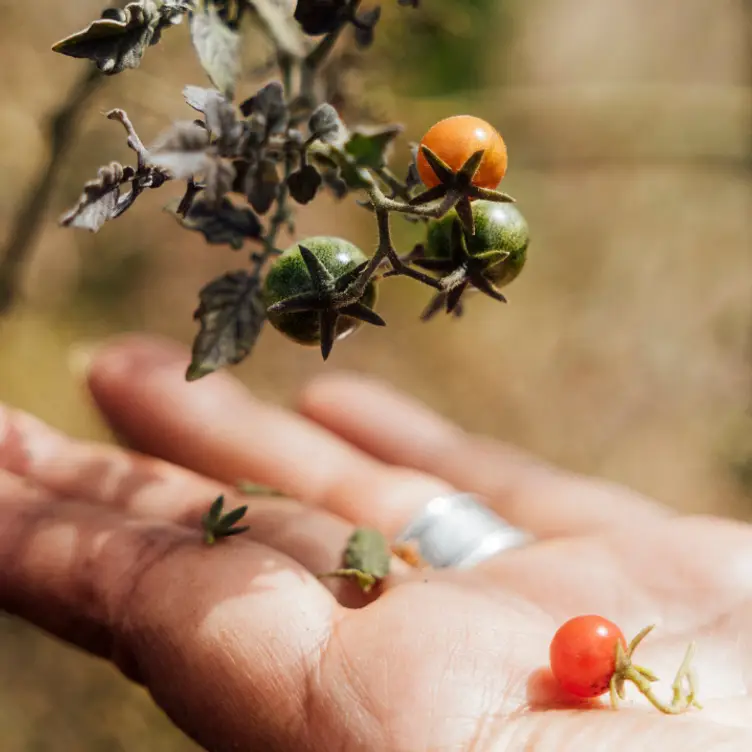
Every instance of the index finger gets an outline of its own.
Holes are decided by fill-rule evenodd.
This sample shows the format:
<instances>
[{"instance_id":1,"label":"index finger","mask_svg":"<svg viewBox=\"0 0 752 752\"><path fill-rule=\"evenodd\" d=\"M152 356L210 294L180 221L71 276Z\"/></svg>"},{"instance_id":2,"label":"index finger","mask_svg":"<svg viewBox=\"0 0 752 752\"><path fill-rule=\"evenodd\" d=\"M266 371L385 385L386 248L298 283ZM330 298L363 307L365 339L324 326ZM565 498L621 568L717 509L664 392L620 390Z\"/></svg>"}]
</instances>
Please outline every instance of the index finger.
<instances>
[{"instance_id":1,"label":"index finger","mask_svg":"<svg viewBox=\"0 0 752 752\"><path fill-rule=\"evenodd\" d=\"M365 377L346 374L335 374L317 378L302 392L298 407L302 414L380 460L435 475L460 490L478 494L510 523L532 531L539 537L586 534L615 526L637 527L671 515L669 509L621 486L580 476L551 466L499 441L466 433L425 406L385 385Z\"/></svg>"}]
</instances>

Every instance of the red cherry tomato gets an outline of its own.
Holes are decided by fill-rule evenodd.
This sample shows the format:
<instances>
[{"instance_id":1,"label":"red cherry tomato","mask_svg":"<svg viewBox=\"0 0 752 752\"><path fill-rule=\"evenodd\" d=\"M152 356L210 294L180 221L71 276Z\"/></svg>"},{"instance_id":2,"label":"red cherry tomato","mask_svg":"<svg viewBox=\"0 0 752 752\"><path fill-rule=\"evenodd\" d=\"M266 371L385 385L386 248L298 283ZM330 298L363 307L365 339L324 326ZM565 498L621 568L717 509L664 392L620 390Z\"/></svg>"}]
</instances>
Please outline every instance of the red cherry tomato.
<instances>
[{"instance_id":1,"label":"red cherry tomato","mask_svg":"<svg viewBox=\"0 0 752 752\"><path fill-rule=\"evenodd\" d=\"M506 146L500 134L486 121L469 115L457 115L440 121L430 128L423 138L420 145L425 146L433 152L454 171L458 171L472 154L482 149L486 150L481 163L473 178L473 182L476 186L492 189L497 187L506 173L508 160ZM417 158L417 168L421 179L427 188L435 187L440 181L419 148Z\"/></svg>"},{"instance_id":2,"label":"red cherry tomato","mask_svg":"<svg viewBox=\"0 0 752 752\"><path fill-rule=\"evenodd\" d=\"M622 631L612 622L600 616L594 615L584 615L573 618L562 625L555 634L550 645L550 664L552 672L563 689L571 694L584 698L601 696L609 689L609 684L615 670L615 654L617 641L621 641L626 651L627 644Z\"/></svg>"}]
</instances>

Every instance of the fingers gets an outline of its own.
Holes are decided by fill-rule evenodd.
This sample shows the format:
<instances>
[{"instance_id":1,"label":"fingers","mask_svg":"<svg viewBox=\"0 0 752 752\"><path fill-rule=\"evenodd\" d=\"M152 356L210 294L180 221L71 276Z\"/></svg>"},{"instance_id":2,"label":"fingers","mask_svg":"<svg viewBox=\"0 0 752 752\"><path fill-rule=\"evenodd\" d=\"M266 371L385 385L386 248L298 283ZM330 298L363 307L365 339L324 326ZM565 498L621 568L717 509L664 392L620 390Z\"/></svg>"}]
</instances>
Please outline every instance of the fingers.
<instances>
[{"instance_id":1,"label":"fingers","mask_svg":"<svg viewBox=\"0 0 752 752\"><path fill-rule=\"evenodd\" d=\"M327 643L339 608L330 594L299 564L262 546L241 540L207 550L196 532L167 523L131 518L117 511L61 499L34 489L5 471L0 471L0 608L23 617L62 638L116 662L128 676L141 680L172 718L207 749L267 748L265 742L273 738L280 748L300 749L305 741L298 738L323 645Z\"/></svg>"},{"instance_id":2,"label":"fingers","mask_svg":"<svg viewBox=\"0 0 752 752\"><path fill-rule=\"evenodd\" d=\"M300 402L300 413L382 461L412 468L440 477L456 488L482 495L505 519L542 537L587 533L613 526L637 527L669 515L668 510L625 489L579 477L547 466L500 442L466 434L421 404L378 383L352 375L330 375L316 380L303 392Z\"/></svg>"},{"instance_id":3,"label":"fingers","mask_svg":"<svg viewBox=\"0 0 752 752\"><path fill-rule=\"evenodd\" d=\"M27 414L0 409L0 466L59 497L75 499L112 510L200 529L201 518L217 495L226 494L225 510L248 504L248 510L242 522L250 527L246 536L286 554L314 573L328 572L340 565L342 552L353 526L333 515L290 500L237 496L221 484L165 462L110 447L74 441ZM330 584L339 594L341 587L334 581Z\"/></svg>"},{"instance_id":4,"label":"fingers","mask_svg":"<svg viewBox=\"0 0 752 752\"><path fill-rule=\"evenodd\" d=\"M136 448L230 484L244 479L270 486L311 505L321 507L356 524L374 526L391 536L428 500L449 490L445 483L410 470L389 468L316 424L279 407L253 399L242 386L225 373L217 373L197 383L186 383L184 373L189 356L185 349L150 338L129 337L109 345L95 357L89 373L89 386L96 402L112 426Z\"/></svg>"}]
</instances>

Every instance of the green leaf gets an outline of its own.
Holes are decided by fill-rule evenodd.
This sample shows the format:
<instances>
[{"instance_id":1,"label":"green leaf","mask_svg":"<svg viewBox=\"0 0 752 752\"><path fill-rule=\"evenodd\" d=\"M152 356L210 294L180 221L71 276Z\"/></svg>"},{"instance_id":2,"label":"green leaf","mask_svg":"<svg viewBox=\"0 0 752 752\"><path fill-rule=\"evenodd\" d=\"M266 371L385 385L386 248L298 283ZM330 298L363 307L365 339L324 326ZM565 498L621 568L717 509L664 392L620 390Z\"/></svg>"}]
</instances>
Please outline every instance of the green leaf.
<instances>
[{"instance_id":1,"label":"green leaf","mask_svg":"<svg viewBox=\"0 0 752 752\"><path fill-rule=\"evenodd\" d=\"M399 125L392 125L369 133L364 129L360 129L353 132L345 146L345 151L353 157L357 165L377 169L381 168L386 164L388 155L388 148L399 134L403 132L403 127Z\"/></svg>"},{"instance_id":2,"label":"green leaf","mask_svg":"<svg viewBox=\"0 0 752 752\"><path fill-rule=\"evenodd\" d=\"M194 341L192 359L186 375L188 381L197 380L223 367L239 363L249 355L262 329L267 314L262 301L259 280L244 271L236 271L217 278L203 288L200 293L200 303L193 318L200 321L201 329Z\"/></svg>"},{"instance_id":3,"label":"green leaf","mask_svg":"<svg viewBox=\"0 0 752 752\"><path fill-rule=\"evenodd\" d=\"M212 2L208 2L191 16L191 37L200 62L204 70L217 89L229 99L234 97L235 84L240 70L240 36L223 21Z\"/></svg>"},{"instance_id":4,"label":"green leaf","mask_svg":"<svg viewBox=\"0 0 752 752\"><path fill-rule=\"evenodd\" d=\"M205 518L208 521L217 521L221 517L223 509L224 501L224 496L220 495L212 504Z\"/></svg>"},{"instance_id":5,"label":"green leaf","mask_svg":"<svg viewBox=\"0 0 752 752\"><path fill-rule=\"evenodd\" d=\"M220 521L220 527L225 530L229 530L231 528L245 516L248 506L244 505L229 512L222 517Z\"/></svg>"},{"instance_id":6,"label":"green leaf","mask_svg":"<svg viewBox=\"0 0 752 752\"><path fill-rule=\"evenodd\" d=\"M368 528L357 528L350 536L345 550L343 554L343 567L318 576L319 578L336 577L355 579L359 586L364 592L368 592L377 584L389 574L392 554L388 541L382 533L376 530Z\"/></svg>"},{"instance_id":7,"label":"green leaf","mask_svg":"<svg viewBox=\"0 0 752 752\"><path fill-rule=\"evenodd\" d=\"M203 234L209 244L227 244L236 250L240 250L247 239L256 239L260 237L262 227L254 212L249 207L239 207L225 196L217 207L208 201L195 200L187 214L183 216L177 212L180 203L177 199L164 208L172 214L183 227Z\"/></svg>"},{"instance_id":8,"label":"green leaf","mask_svg":"<svg viewBox=\"0 0 752 752\"><path fill-rule=\"evenodd\" d=\"M391 551L387 539L380 531L368 528L357 528L350 537L343 558L343 564L346 569L354 569L382 580L389 573L391 560Z\"/></svg>"},{"instance_id":9,"label":"green leaf","mask_svg":"<svg viewBox=\"0 0 752 752\"><path fill-rule=\"evenodd\" d=\"M220 495L212 504L208 512L202 517L201 526L204 532L204 540L209 545L214 545L218 539L241 534L249 530L249 526L235 526L244 517L247 511L247 506L238 507L223 515L224 496Z\"/></svg>"},{"instance_id":10,"label":"green leaf","mask_svg":"<svg viewBox=\"0 0 752 752\"><path fill-rule=\"evenodd\" d=\"M345 182L346 186L352 190L366 189L370 187L369 181L362 176L361 169L349 160L345 163L344 159L339 171L340 178Z\"/></svg>"}]
</instances>

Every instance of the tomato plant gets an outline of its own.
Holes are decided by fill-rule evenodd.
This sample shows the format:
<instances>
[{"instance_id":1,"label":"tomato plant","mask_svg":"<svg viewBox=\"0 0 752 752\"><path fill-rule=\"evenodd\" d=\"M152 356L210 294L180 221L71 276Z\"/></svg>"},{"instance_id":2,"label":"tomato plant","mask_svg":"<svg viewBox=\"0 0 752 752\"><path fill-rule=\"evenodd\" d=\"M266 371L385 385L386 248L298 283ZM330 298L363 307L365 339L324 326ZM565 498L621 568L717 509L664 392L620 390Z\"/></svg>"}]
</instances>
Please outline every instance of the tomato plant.
<instances>
[{"instance_id":1,"label":"tomato plant","mask_svg":"<svg viewBox=\"0 0 752 752\"><path fill-rule=\"evenodd\" d=\"M504 177L507 171L508 159L506 144L496 129L484 120L470 115L455 115L439 121L426 132L420 143L420 147L427 147L449 167L457 172L474 153L480 150L484 151L483 157L472 181L475 186L491 189L496 188ZM431 166L421 149L417 158L417 170L423 182L429 189L440 184L440 178Z\"/></svg>"},{"instance_id":2,"label":"tomato plant","mask_svg":"<svg viewBox=\"0 0 752 752\"><path fill-rule=\"evenodd\" d=\"M89 60L110 77L140 66L149 48L187 18L195 51L211 86L186 86L182 92L186 105L198 114L170 125L147 148L127 113L117 108L106 115L125 130L135 164L108 163L85 187L77 203L60 218L62 225L96 232L128 211L140 195L172 181L184 182L184 194L166 207L182 228L201 234L208 243L247 252L246 263L203 286L194 316L199 325L186 378L191 381L248 358L267 321L294 343L319 346L322 356L328 359L334 343L357 330L363 321L381 327L385 323L373 310L377 279L403 275L434 291L431 310L459 314L464 291L479 290L499 301L506 300L497 289L515 278L524 265L526 223L514 208L494 213L489 205L510 206L515 200L496 189L507 170L507 147L492 124L471 115L456 115L440 120L425 134L405 175L398 175L389 165L393 144L403 130L400 124L372 125L345 122L354 109L341 84L342 73L351 66L351 50L337 59L335 49L370 46L381 16L379 7L362 8L361 0L302 0L273 9L262 0L135 0L120 8L109 8L85 28L54 44L55 52ZM377 237L369 256L337 236L309 238L282 252L281 236L294 234L294 205L310 205L326 191L339 201L359 195L358 204L374 215ZM242 32L249 25L269 40L278 75L243 100L234 99L240 85ZM395 213L417 222L439 221L429 229L428 255L421 262L395 248L391 228ZM419 0L398 0L401 6L419 9ZM464 235L456 235L455 223L462 224Z\"/></svg>"}]
</instances>

